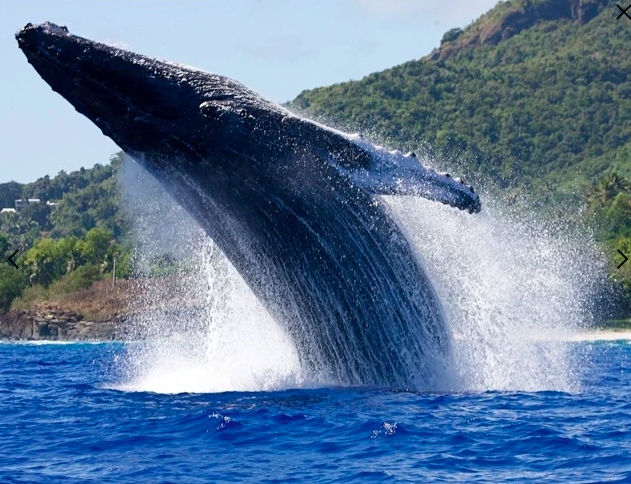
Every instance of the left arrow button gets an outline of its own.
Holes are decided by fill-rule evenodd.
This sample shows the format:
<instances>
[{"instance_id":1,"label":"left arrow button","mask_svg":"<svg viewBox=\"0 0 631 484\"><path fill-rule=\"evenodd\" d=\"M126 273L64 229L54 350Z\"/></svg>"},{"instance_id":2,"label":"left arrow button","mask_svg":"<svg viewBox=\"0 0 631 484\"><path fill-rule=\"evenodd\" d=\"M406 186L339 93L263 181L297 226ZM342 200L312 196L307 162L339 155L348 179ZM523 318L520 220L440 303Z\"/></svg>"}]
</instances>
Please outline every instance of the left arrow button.
<instances>
[{"instance_id":1,"label":"left arrow button","mask_svg":"<svg viewBox=\"0 0 631 484\"><path fill-rule=\"evenodd\" d=\"M14 266L17 268L19 268L16 263L12 260L15 255L20 251L18 250L16 250L7 260Z\"/></svg>"}]
</instances>

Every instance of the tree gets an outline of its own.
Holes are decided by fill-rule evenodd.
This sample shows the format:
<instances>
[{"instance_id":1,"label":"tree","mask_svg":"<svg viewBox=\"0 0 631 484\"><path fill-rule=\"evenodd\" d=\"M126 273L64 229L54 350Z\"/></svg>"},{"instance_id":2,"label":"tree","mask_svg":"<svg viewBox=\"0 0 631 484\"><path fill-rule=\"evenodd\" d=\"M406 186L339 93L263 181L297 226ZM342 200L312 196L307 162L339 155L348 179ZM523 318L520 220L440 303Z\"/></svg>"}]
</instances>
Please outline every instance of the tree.
<instances>
[{"instance_id":1,"label":"tree","mask_svg":"<svg viewBox=\"0 0 631 484\"><path fill-rule=\"evenodd\" d=\"M88 231L83 240L79 241L77 248L84 262L90 264L98 264L106 260L108 256L110 246L113 241L113 237L110 231L97 227L95 227Z\"/></svg>"},{"instance_id":2,"label":"tree","mask_svg":"<svg viewBox=\"0 0 631 484\"><path fill-rule=\"evenodd\" d=\"M447 42L452 42L456 40L462 35L463 31L462 29L458 28L453 28L445 33L441 41L441 45Z\"/></svg>"},{"instance_id":3,"label":"tree","mask_svg":"<svg viewBox=\"0 0 631 484\"><path fill-rule=\"evenodd\" d=\"M24 270L28 277L30 284L39 284L46 286L58 279L75 267L72 261L77 261L79 253L77 238L65 238L58 241L48 238L44 238L37 241L31 249L27 252L23 262Z\"/></svg>"},{"instance_id":4,"label":"tree","mask_svg":"<svg viewBox=\"0 0 631 484\"><path fill-rule=\"evenodd\" d=\"M6 264L0 264L0 312L4 312L10 309L11 304L13 300L20 296L25 286L23 274L18 270L13 267Z\"/></svg>"},{"instance_id":5,"label":"tree","mask_svg":"<svg viewBox=\"0 0 631 484\"><path fill-rule=\"evenodd\" d=\"M8 240L4 235L0 234L0 256L4 255L8 250L9 248L9 244Z\"/></svg>"},{"instance_id":6,"label":"tree","mask_svg":"<svg viewBox=\"0 0 631 484\"><path fill-rule=\"evenodd\" d=\"M21 199L23 192L22 185L14 181L9 182L0 184L0 208L13 208L15 205L15 199Z\"/></svg>"},{"instance_id":7,"label":"tree","mask_svg":"<svg viewBox=\"0 0 631 484\"><path fill-rule=\"evenodd\" d=\"M31 203L20 212L19 215L23 220L31 220L39 224L40 230L47 231L52 228L49 217L51 211L50 207L45 203Z\"/></svg>"}]
</instances>

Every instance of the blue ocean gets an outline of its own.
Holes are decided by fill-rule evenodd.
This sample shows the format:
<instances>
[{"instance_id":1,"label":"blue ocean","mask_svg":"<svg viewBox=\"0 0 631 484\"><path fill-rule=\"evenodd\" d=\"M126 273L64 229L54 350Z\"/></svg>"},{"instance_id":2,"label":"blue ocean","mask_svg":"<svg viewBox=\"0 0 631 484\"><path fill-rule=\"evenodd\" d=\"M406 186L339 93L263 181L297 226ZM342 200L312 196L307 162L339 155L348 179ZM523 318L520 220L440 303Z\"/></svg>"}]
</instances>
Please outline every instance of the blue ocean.
<instances>
[{"instance_id":1,"label":"blue ocean","mask_svg":"<svg viewBox=\"0 0 631 484\"><path fill-rule=\"evenodd\" d=\"M0 343L0 483L216 483L239 482L274 483L385 482L631 482L631 345L625 341L573 342L570 350L579 354L586 365L576 391L474 391L429 393L350 388L327 388L274 391L165 394L147 391L121 390L117 361L129 353L124 344L58 344Z\"/></svg>"}]
</instances>

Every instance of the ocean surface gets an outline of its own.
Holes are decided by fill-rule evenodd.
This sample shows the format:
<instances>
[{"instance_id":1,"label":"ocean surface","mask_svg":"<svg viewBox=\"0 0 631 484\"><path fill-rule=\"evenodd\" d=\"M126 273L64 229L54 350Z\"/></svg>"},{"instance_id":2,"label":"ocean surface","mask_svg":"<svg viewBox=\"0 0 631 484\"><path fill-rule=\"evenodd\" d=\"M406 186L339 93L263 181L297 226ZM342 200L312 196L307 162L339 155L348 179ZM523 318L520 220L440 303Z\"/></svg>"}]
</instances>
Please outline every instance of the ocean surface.
<instances>
[{"instance_id":1,"label":"ocean surface","mask_svg":"<svg viewBox=\"0 0 631 484\"><path fill-rule=\"evenodd\" d=\"M301 389L270 392L240 392L167 394L121 390L116 362L125 352L124 344L0 344L0 483L204 483L249 482L263 483L386 482L631 482L631 344L621 341L573 343L577 352L587 352L578 391L421 393L341 388Z\"/></svg>"}]
</instances>

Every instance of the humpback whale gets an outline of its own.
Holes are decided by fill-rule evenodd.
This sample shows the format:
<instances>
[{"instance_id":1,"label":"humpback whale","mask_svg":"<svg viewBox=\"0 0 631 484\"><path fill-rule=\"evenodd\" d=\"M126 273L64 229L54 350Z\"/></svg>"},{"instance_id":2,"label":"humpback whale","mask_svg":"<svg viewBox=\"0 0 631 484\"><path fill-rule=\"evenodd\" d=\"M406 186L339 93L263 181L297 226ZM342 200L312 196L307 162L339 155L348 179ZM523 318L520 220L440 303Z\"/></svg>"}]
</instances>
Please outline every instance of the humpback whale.
<instances>
[{"instance_id":1,"label":"humpback whale","mask_svg":"<svg viewBox=\"0 0 631 484\"><path fill-rule=\"evenodd\" d=\"M27 25L16 34L18 44L33 67L46 82L154 176L194 218L228 258L263 305L293 339L303 366L313 380L342 385L362 385L405 389L427 384L450 353L449 332L438 297L417 256L380 195L411 195L423 197L473 212L481 210L478 194L460 180L425 167L412 153L405 155L372 144L360 135L349 135L301 117L265 99L234 80L175 63L138 54L71 34L66 27L50 23Z\"/></svg>"}]
</instances>

